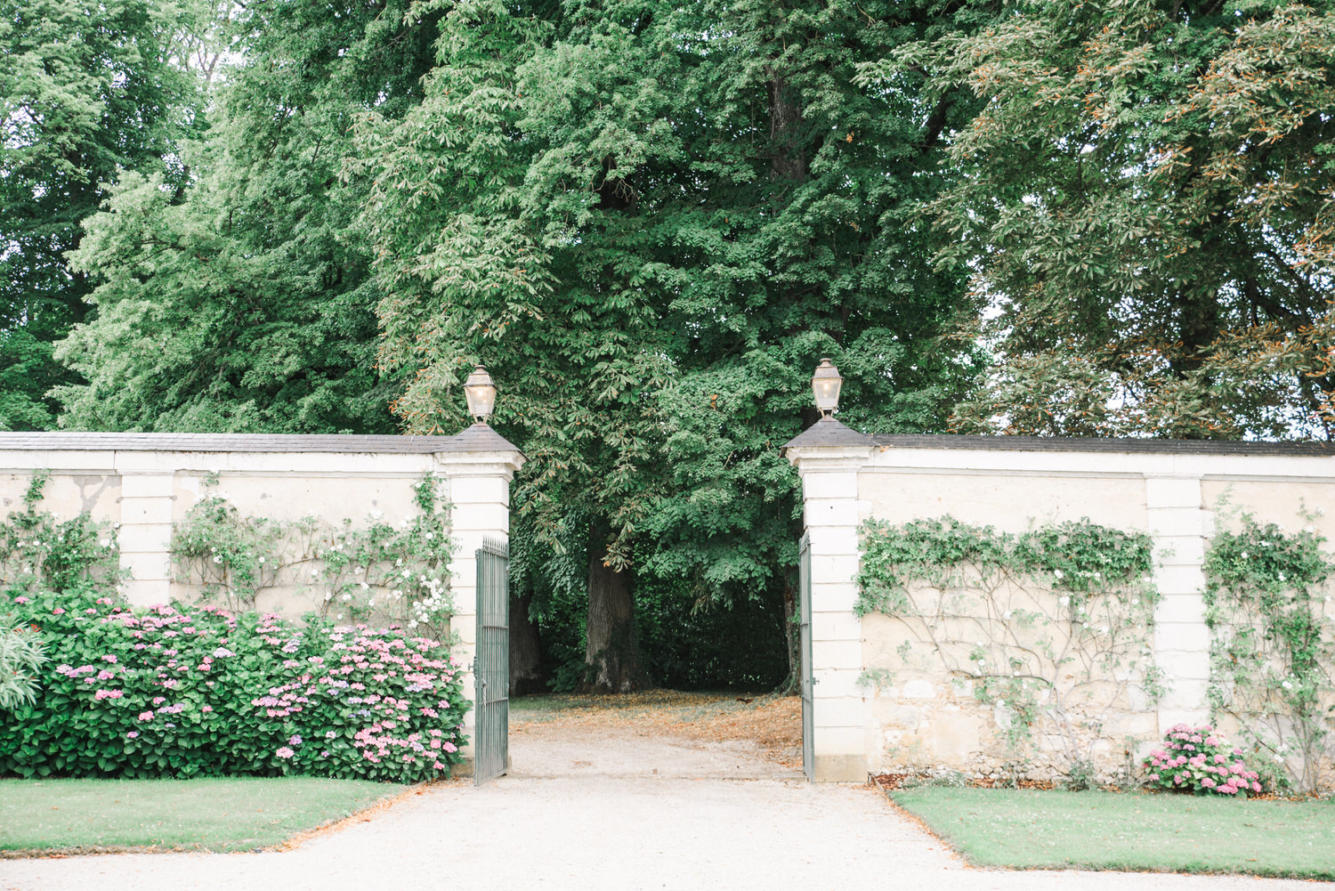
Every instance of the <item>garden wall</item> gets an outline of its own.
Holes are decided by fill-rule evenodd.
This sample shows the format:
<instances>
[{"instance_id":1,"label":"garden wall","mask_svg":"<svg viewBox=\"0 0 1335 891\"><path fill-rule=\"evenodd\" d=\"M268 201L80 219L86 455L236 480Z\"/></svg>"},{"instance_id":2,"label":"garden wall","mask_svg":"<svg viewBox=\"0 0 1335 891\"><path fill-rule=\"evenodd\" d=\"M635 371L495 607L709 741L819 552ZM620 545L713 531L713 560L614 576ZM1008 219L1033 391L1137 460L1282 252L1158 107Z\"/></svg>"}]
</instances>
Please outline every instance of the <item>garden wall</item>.
<instances>
[{"instance_id":1,"label":"garden wall","mask_svg":"<svg viewBox=\"0 0 1335 891\"><path fill-rule=\"evenodd\" d=\"M354 529L376 521L398 526L415 513L413 486L430 473L437 479L442 501L448 504L454 551L449 574L454 607L451 629L459 639L453 655L465 667L472 664L475 643L476 569L474 554L484 539L508 539L509 483L523 459L518 450L485 425L476 425L455 436L410 437L406 436L71 433L0 433L0 517L20 509L35 472L49 474L40 508L66 519L86 510L96 519L115 524L122 570L129 574L122 591L133 604L147 605L194 597L195 589L176 578L169 550L173 529L202 498L221 495L242 515L289 522L311 516L332 527L348 520ZM260 595L255 606L262 610L297 616L313 608L323 592L296 566ZM464 689L473 696L472 675L464 678Z\"/></svg>"},{"instance_id":2,"label":"garden wall","mask_svg":"<svg viewBox=\"0 0 1335 891\"><path fill-rule=\"evenodd\" d=\"M1244 512L1294 532L1306 526L1335 541L1335 452L1323 446L1126 440L1059 440L1010 437L918 436L865 436L827 418L788 444L786 453L802 475L805 520L811 544L812 644L815 774L817 779L861 779L869 772L947 768L972 772L997 770L1011 754L1005 745L1007 715L940 661L925 660L906 670L903 654L921 643L907 624L873 611L859 616L860 528L868 519L897 524L942 517L1013 533L1084 519L1124 532L1148 533L1153 545L1152 580L1160 596L1144 634L1166 689L1157 702L1113 670L1107 674L1099 742L1092 754L1101 773L1114 773L1177 722L1204 722L1209 718L1210 634L1204 622L1204 554L1215 528L1232 528ZM1037 769L1056 759L1062 741L1051 735L1035 739ZM1023 592L1034 612L1046 608L1058 591Z\"/></svg>"}]
</instances>

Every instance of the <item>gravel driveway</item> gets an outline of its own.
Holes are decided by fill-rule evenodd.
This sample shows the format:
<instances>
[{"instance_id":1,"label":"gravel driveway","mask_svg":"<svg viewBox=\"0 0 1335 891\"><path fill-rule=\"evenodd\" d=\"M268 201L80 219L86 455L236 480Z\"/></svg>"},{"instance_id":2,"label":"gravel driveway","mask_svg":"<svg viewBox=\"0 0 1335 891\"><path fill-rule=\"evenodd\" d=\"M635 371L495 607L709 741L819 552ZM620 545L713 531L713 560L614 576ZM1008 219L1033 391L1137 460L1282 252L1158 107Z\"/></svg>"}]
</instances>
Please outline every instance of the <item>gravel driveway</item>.
<instances>
[{"instance_id":1,"label":"gravel driveway","mask_svg":"<svg viewBox=\"0 0 1335 891\"><path fill-rule=\"evenodd\" d=\"M366 819L314 837L291 851L244 854L143 854L0 861L0 888L33 889L323 889L440 888L483 889L539 888L562 889L916 889L1234 889L1311 888L1310 883L1227 877L1061 872L1004 872L969 868L871 788L849 785L808 785L790 770L762 760L747 742L701 743L622 728L573 729L530 725L512 734L512 774L478 789L463 781L432 787Z\"/></svg>"}]
</instances>

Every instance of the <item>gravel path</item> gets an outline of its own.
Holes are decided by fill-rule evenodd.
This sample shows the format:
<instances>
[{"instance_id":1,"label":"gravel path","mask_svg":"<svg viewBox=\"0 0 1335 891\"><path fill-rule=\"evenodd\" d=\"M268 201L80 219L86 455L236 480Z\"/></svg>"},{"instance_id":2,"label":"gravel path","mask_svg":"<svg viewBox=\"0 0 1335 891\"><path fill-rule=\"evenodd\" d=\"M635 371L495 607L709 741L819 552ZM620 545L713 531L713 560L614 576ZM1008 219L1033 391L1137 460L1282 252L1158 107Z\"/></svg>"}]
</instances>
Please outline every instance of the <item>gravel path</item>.
<instances>
[{"instance_id":1,"label":"gravel path","mask_svg":"<svg viewBox=\"0 0 1335 891\"><path fill-rule=\"evenodd\" d=\"M480 788L461 782L436 786L361 821L315 836L292 851L218 855L184 854L107 855L34 860L0 860L0 889L216 889L530 888L593 891L597 889L994 889L1250 889L1307 888L1309 883L1225 877L1063 872L1007 872L971 869L910 820L897 813L875 789L849 785L808 785L788 769L761 760L746 742L698 743L621 728L572 730L538 725L518 728L512 738L512 774Z\"/></svg>"}]
</instances>

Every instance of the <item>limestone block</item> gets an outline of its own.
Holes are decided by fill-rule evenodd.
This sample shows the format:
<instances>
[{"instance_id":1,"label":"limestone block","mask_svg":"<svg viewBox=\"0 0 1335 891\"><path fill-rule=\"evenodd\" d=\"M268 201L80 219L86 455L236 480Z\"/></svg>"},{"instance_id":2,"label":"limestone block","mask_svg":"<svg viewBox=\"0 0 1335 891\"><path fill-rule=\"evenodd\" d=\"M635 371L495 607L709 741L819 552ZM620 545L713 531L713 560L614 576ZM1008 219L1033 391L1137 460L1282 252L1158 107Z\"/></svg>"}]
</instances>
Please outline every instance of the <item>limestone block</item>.
<instances>
[{"instance_id":1,"label":"limestone block","mask_svg":"<svg viewBox=\"0 0 1335 891\"><path fill-rule=\"evenodd\" d=\"M172 531L170 524L155 524L151 525L124 525L117 533L117 540L121 551L136 553L165 553L169 549Z\"/></svg>"},{"instance_id":2,"label":"limestone block","mask_svg":"<svg viewBox=\"0 0 1335 891\"><path fill-rule=\"evenodd\" d=\"M170 498L174 491L174 481L172 472L148 474L127 474L121 477L121 492L122 498Z\"/></svg>"},{"instance_id":3,"label":"limestone block","mask_svg":"<svg viewBox=\"0 0 1335 891\"><path fill-rule=\"evenodd\" d=\"M1186 653L1193 654L1203 659L1208 659L1210 640L1209 629L1202 623L1158 623L1155 629L1155 642L1156 660L1164 667L1161 659L1171 653Z\"/></svg>"},{"instance_id":4,"label":"limestone block","mask_svg":"<svg viewBox=\"0 0 1335 891\"><path fill-rule=\"evenodd\" d=\"M1196 506L1152 509L1148 511L1148 530L1152 536L1199 536L1205 533L1205 514Z\"/></svg>"},{"instance_id":5,"label":"limestone block","mask_svg":"<svg viewBox=\"0 0 1335 891\"><path fill-rule=\"evenodd\" d=\"M121 500L118 521L125 526L137 524L170 524L174 520L176 505L183 503L174 499L154 497L150 498L123 498Z\"/></svg>"},{"instance_id":6,"label":"limestone block","mask_svg":"<svg viewBox=\"0 0 1335 891\"><path fill-rule=\"evenodd\" d=\"M851 612L843 611L813 611L811 619L811 633L813 640L861 640L862 633L860 620Z\"/></svg>"},{"instance_id":7,"label":"limestone block","mask_svg":"<svg viewBox=\"0 0 1335 891\"><path fill-rule=\"evenodd\" d=\"M1150 477L1145 480L1145 502L1149 509L1182 507L1197 508L1202 507L1201 492L1201 483L1199 477L1172 478Z\"/></svg>"}]
</instances>

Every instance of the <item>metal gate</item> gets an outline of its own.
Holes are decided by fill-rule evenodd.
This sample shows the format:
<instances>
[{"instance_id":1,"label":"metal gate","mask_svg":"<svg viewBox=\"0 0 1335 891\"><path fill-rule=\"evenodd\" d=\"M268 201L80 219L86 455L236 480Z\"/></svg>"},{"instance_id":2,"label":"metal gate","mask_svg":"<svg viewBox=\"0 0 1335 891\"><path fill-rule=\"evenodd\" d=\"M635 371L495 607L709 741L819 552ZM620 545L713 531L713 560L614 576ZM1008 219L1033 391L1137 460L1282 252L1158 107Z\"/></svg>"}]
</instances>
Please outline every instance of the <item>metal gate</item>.
<instances>
[{"instance_id":1,"label":"metal gate","mask_svg":"<svg viewBox=\"0 0 1335 891\"><path fill-rule=\"evenodd\" d=\"M478 785L505 773L508 766L508 697L509 691L508 548L505 543L488 540L476 551L477 581L475 689L474 778Z\"/></svg>"},{"instance_id":2,"label":"metal gate","mask_svg":"<svg viewBox=\"0 0 1335 891\"><path fill-rule=\"evenodd\" d=\"M811 633L811 579L809 535L804 534L799 545L800 570L799 591L799 635L802 727L802 750L803 772L809 780L813 779L814 755L813 687Z\"/></svg>"}]
</instances>

